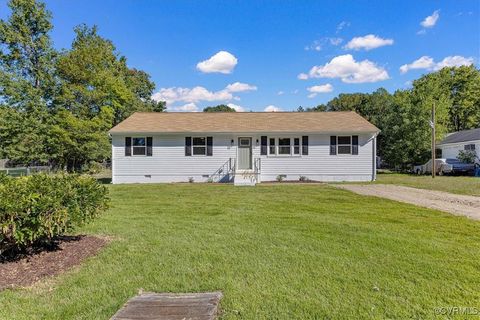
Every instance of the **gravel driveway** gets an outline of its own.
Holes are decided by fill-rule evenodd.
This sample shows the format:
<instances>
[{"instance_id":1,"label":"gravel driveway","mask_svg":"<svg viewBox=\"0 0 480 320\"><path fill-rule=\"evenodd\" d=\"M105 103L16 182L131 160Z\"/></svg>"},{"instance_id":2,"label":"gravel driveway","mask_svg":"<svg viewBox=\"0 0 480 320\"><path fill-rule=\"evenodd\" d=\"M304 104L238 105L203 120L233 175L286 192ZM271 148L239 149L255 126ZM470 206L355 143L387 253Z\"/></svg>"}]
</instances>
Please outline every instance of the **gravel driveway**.
<instances>
[{"instance_id":1,"label":"gravel driveway","mask_svg":"<svg viewBox=\"0 0 480 320\"><path fill-rule=\"evenodd\" d=\"M476 220L480 220L480 197L453 194L445 192L413 188L409 187L392 185L372 184L368 185L346 184L339 184L333 186L344 189L363 195L381 197L389 199L443 211L456 215L463 215Z\"/></svg>"}]
</instances>

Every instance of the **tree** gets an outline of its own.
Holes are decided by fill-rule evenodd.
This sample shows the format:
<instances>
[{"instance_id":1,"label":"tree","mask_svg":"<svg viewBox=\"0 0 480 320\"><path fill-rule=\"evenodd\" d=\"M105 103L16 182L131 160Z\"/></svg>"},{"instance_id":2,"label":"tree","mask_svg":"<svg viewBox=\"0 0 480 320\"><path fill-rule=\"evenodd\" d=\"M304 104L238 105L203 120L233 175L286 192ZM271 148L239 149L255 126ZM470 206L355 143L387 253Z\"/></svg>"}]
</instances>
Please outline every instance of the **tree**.
<instances>
[{"instance_id":1,"label":"tree","mask_svg":"<svg viewBox=\"0 0 480 320\"><path fill-rule=\"evenodd\" d=\"M56 88L55 72L54 68L56 53L52 46L49 34L52 28L51 15L46 9L44 4L33 0L12 0L7 4L11 10L11 14L7 21L0 20L0 100L4 105L1 110L0 125L0 146L2 157L7 157L18 164L48 163L49 159L48 130L50 123L50 115L49 111Z\"/></svg>"},{"instance_id":2,"label":"tree","mask_svg":"<svg viewBox=\"0 0 480 320\"><path fill-rule=\"evenodd\" d=\"M95 26L91 28L85 25L81 25L75 28L76 37L73 42L71 50L62 53L58 60L57 69L60 80L60 91L55 101L56 107L70 111L78 117L86 119L97 116L103 107L110 107L114 114L111 125L115 125L136 111L163 111L165 107L164 102L157 102L151 99L152 94L155 86L145 72L134 69L128 69L125 57L120 57L111 41L103 38L99 35Z\"/></svg>"},{"instance_id":3,"label":"tree","mask_svg":"<svg viewBox=\"0 0 480 320\"><path fill-rule=\"evenodd\" d=\"M224 104L219 104L221 105L214 106L210 106L203 109L203 112L236 112L236 110Z\"/></svg>"},{"instance_id":4,"label":"tree","mask_svg":"<svg viewBox=\"0 0 480 320\"><path fill-rule=\"evenodd\" d=\"M45 107L51 100L55 89L54 72L54 66L56 54L52 46L49 34L52 28L50 12L45 9L45 4L32 0L11 0L8 5L12 12L8 21L0 20L0 98L9 106L26 111Z\"/></svg>"}]
</instances>

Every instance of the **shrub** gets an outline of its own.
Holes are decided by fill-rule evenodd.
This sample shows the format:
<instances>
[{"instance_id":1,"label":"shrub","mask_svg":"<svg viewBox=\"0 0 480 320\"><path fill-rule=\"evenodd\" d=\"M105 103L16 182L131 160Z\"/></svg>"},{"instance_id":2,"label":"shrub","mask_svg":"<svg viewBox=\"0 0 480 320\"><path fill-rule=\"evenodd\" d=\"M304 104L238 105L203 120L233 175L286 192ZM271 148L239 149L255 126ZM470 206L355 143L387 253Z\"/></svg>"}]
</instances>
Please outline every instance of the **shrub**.
<instances>
[{"instance_id":1,"label":"shrub","mask_svg":"<svg viewBox=\"0 0 480 320\"><path fill-rule=\"evenodd\" d=\"M188 180L189 183L194 183L194 178L193 177L189 177Z\"/></svg>"},{"instance_id":2,"label":"shrub","mask_svg":"<svg viewBox=\"0 0 480 320\"><path fill-rule=\"evenodd\" d=\"M309 181L307 177L305 176L300 176L299 179L300 182L304 182Z\"/></svg>"},{"instance_id":3,"label":"shrub","mask_svg":"<svg viewBox=\"0 0 480 320\"><path fill-rule=\"evenodd\" d=\"M285 176L286 175L278 175L276 178L277 182L282 182L284 180Z\"/></svg>"},{"instance_id":4,"label":"shrub","mask_svg":"<svg viewBox=\"0 0 480 320\"><path fill-rule=\"evenodd\" d=\"M11 248L23 248L31 245L39 241L50 240L54 237L71 231L98 216L98 214L107 208L108 204L107 189L91 177L74 175L54 175L39 174L30 176L17 178L0 176L0 253Z\"/></svg>"},{"instance_id":5,"label":"shrub","mask_svg":"<svg viewBox=\"0 0 480 320\"><path fill-rule=\"evenodd\" d=\"M462 150L460 150L458 156L457 155L458 160L459 160L465 163L469 163L470 164L475 163L476 156L476 152L471 150L466 150L468 151Z\"/></svg>"}]
</instances>

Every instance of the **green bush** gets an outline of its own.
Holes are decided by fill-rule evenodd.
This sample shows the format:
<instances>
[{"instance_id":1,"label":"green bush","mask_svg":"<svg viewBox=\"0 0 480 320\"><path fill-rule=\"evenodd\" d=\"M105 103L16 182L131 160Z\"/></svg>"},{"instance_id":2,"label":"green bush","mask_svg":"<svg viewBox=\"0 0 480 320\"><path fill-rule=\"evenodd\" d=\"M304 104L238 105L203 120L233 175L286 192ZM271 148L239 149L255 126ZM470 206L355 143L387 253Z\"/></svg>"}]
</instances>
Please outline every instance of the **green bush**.
<instances>
[{"instance_id":1,"label":"green bush","mask_svg":"<svg viewBox=\"0 0 480 320\"><path fill-rule=\"evenodd\" d=\"M37 174L31 176L16 178L0 175L0 253L11 248L23 248L31 245L38 241L49 240L58 235L73 231L77 227L91 220L108 207L108 190L91 177L75 175L55 175Z\"/></svg>"}]
</instances>

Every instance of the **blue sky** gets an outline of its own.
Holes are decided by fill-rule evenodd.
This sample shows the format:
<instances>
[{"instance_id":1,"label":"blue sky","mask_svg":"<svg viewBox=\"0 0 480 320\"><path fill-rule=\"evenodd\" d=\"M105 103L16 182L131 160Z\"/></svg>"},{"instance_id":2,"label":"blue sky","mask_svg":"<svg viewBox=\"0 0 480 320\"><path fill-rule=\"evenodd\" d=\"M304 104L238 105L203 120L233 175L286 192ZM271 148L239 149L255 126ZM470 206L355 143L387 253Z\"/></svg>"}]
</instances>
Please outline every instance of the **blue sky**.
<instances>
[{"instance_id":1,"label":"blue sky","mask_svg":"<svg viewBox=\"0 0 480 320\"><path fill-rule=\"evenodd\" d=\"M169 110L199 111L205 106L225 103L246 110L293 110L300 106L308 107L327 102L340 93L367 92L383 87L390 91L408 87L409 82L423 74L444 66L474 63L478 66L480 58L480 0L450 1L220 1L168 1L138 0L66 1L45 1L53 16L54 28L52 38L56 48L69 48L74 35L73 27L81 23L98 26L101 35L113 41L119 52L127 57L129 66L144 70L150 74L157 87L154 98L167 99ZM8 13L5 0L0 0L0 18L5 18Z\"/></svg>"}]
</instances>

